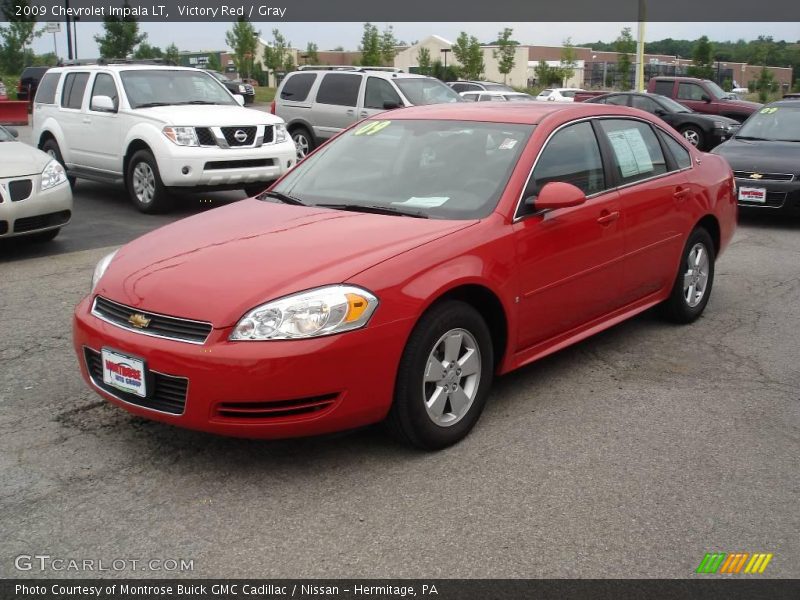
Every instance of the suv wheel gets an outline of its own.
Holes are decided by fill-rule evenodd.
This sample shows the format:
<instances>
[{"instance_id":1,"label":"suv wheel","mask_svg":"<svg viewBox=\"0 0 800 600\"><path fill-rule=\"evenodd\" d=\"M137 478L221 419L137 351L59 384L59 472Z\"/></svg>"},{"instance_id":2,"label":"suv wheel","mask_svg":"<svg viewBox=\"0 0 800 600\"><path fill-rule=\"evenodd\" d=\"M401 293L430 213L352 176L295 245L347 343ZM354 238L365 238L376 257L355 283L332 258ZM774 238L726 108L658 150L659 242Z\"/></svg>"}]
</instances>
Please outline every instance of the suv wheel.
<instances>
[{"instance_id":1,"label":"suv wheel","mask_svg":"<svg viewBox=\"0 0 800 600\"><path fill-rule=\"evenodd\" d=\"M296 145L297 153L297 161L301 160L314 149L315 145L312 137L308 130L302 126L297 126L291 130L291 136Z\"/></svg>"},{"instance_id":2,"label":"suv wheel","mask_svg":"<svg viewBox=\"0 0 800 600\"><path fill-rule=\"evenodd\" d=\"M64 162L57 142L53 139L48 139L42 146L42 151L43 151L61 164L66 170L66 166ZM71 188L74 190L76 183L76 178L73 176L68 176L67 178Z\"/></svg>"},{"instance_id":3,"label":"suv wheel","mask_svg":"<svg viewBox=\"0 0 800 600\"><path fill-rule=\"evenodd\" d=\"M151 152L147 150L139 150L134 154L129 163L126 176L126 184L130 198L140 212L151 214L164 211L169 209L171 205L171 198L161 180L157 164Z\"/></svg>"}]
</instances>

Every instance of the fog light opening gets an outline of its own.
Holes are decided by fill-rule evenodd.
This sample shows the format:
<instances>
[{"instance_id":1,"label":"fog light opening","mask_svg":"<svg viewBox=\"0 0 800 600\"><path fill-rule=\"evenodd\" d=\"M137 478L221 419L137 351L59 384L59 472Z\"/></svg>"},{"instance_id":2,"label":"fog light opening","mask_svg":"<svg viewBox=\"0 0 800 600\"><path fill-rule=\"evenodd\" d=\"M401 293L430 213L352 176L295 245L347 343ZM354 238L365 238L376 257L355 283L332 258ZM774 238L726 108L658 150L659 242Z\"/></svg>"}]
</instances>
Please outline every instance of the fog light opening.
<instances>
[{"instance_id":1,"label":"fog light opening","mask_svg":"<svg viewBox=\"0 0 800 600\"><path fill-rule=\"evenodd\" d=\"M183 167L182 167L181 171L183 175L187 175L189 174L191 169L190 168L189 166L185 166Z\"/></svg>"}]
</instances>

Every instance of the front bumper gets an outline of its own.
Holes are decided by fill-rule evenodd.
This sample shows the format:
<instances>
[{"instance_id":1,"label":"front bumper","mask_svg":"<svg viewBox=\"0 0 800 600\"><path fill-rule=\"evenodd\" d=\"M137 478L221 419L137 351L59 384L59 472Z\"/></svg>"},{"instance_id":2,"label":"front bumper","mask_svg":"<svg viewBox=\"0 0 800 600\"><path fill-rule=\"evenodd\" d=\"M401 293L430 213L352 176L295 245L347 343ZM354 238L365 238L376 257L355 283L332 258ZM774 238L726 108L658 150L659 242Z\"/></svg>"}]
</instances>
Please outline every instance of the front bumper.
<instances>
[{"instance_id":1,"label":"front bumper","mask_svg":"<svg viewBox=\"0 0 800 600\"><path fill-rule=\"evenodd\" d=\"M753 209L762 212L780 212L781 214L800 215L800 181L796 175L792 181L768 181L739 178L735 178L737 190L737 202L740 209ZM765 203L745 202L738 200L738 190L742 187L764 188L767 192Z\"/></svg>"},{"instance_id":2,"label":"front bumper","mask_svg":"<svg viewBox=\"0 0 800 600\"><path fill-rule=\"evenodd\" d=\"M89 385L104 398L136 415L186 428L231 436L255 438L282 438L321 434L364 426L384 419L392 402L396 372L407 336L413 324L409 321L400 321L332 336L306 340L259 342L228 342L231 327L214 329L204 344L192 344L147 336L118 327L91 315L91 295L79 304L74 314L73 340L82 375ZM124 395L101 389L96 378L90 377L86 351L99 352L103 347L144 359L149 371L168 378L188 380L182 414L169 414L147 406L148 400L125 401Z\"/></svg>"},{"instance_id":3,"label":"front bumper","mask_svg":"<svg viewBox=\"0 0 800 600\"><path fill-rule=\"evenodd\" d=\"M222 188L243 187L250 184L271 182L280 177L294 165L296 160L296 149L293 141L291 139L280 143L268 143L256 148L185 147L171 144L157 159L161 178L165 186L189 188L197 187L212 188Z\"/></svg>"},{"instance_id":4,"label":"front bumper","mask_svg":"<svg viewBox=\"0 0 800 600\"><path fill-rule=\"evenodd\" d=\"M73 200L70 185L66 182L41 192L41 175L31 177L0 179L0 185L3 189L0 193L0 238L12 237L37 233L66 225L70 221L73 204ZM32 192L27 198L17 201L11 201L7 186L9 182L17 179L32 179Z\"/></svg>"}]
</instances>

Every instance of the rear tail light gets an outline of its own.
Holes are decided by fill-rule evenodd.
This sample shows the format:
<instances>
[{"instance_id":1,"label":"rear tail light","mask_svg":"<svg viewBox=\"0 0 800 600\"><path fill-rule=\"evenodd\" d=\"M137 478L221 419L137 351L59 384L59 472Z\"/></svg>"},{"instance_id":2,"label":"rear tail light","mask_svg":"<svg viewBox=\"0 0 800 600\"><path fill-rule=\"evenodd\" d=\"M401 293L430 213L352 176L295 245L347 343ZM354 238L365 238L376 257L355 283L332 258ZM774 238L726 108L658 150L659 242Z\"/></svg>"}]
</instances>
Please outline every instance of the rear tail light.
<instances>
[{"instance_id":1,"label":"rear tail light","mask_svg":"<svg viewBox=\"0 0 800 600\"><path fill-rule=\"evenodd\" d=\"M276 102L277 101L273 100L270 105L270 111L272 114L276 114Z\"/></svg>"}]
</instances>

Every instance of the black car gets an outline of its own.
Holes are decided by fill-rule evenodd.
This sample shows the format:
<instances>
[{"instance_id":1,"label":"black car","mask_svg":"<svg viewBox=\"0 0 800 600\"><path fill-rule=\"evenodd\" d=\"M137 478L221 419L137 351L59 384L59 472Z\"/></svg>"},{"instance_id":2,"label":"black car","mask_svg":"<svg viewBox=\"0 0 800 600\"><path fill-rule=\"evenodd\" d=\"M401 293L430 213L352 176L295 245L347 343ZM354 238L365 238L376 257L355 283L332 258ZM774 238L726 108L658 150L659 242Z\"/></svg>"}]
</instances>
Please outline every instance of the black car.
<instances>
[{"instance_id":1,"label":"black car","mask_svg":"<svg viewBox=\"0 0 800 600\"><path fill-rule=\"evenodd\" d=\"M733 138L714 149L713 153L724 157L733 169L737 187L738 205L743 208L766 209L778 210L786 214L800 215L800 100L780 100L766 106L748 118Z\"/></svg>"},{"instance_id":2,"label":"black car","mask_svg":"<svg viewBox=\"0 0 800 600\"><path fill-rule=\"evenodd\" d=\"M40 82L44 74L50 67L26 67L23 71L17 86L17 99L23 101L29 101L34 98Z\"/></svg>"},{"instance_id":3,"label":"black car","mask_svg":"<svg viewBox=\"0 0 800 600\"><path fill-rule=\"evenodd\" d=\"M631 92L615 93L598 96L586 100L587 103L613 104L632 107L644 110L659 117L676 130L691 144L701 150L708 151L731 137L739 127L739 122L731 118L715 115L708 115L695 112L671 99L661 95Z\"/></svg>"},{"instance_id":4,"label":"black car","mask_svg":"<svg viewBox=\"0 0 800 600\"><path fill-rule=\"evenodd\" d=\"M245 83L240 80L234 80L230 79L223 74L217 71L208 70L206 71L220 81L232 94L238 94L243 96L246 104L253 104L255 97L255 92L253 86Z\"/></svg>"}]
</instances>

